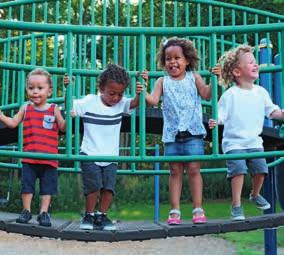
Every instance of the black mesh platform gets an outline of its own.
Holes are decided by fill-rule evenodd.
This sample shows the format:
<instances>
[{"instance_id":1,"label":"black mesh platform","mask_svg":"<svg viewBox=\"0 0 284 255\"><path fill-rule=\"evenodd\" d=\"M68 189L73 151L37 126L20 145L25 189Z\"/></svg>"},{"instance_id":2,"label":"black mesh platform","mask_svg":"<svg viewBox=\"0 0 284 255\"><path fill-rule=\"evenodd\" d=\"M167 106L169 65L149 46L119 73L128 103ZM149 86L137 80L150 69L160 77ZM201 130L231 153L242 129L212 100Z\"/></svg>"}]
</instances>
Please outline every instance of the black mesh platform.
<instances>
[{"instance_id":1,"label":"black mesh platform","mask_svg":"<svg viewBox=\"0 0 284 255\"><path fill-rule=\"evenodd\" d=\"M260 216L247 218L245 221L217 220L210 220L205 224L193 224L189 221L183 221L182 225L174 226L170 226L164 222L154 223L150 221L128 222L116 222L117 231L105 231L97 229L87 231L79 229L79 221L67 221L55 219L52 219L52 227L43 227L39 226L36 220L36 216L33 216L33 218L29 224L19 224L14 221L19 216L16 214L0 212L0 229L8 232L19 233L30 236L47 237L66 240L73 240L91 242L100 241L113 242L130 240L135 241L140 241L150 239L171 237L178 236L193 236L209 234L216 234L228 232L250 231L258 229L273 228L280 226L284 226L284 213L268 214Z\"/></svg>"}]
</instances>

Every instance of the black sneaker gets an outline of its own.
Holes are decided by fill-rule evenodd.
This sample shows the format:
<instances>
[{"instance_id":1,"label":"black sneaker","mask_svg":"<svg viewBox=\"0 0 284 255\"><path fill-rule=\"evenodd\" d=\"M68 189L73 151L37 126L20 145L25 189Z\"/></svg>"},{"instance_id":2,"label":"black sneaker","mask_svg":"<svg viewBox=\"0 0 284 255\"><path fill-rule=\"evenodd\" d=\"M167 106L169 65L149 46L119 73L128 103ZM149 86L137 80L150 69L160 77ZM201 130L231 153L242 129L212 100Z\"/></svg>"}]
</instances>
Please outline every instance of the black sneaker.
<instances>
[{"instance_id":1,"label":"black sneaker","mask_svg":"<svg viewBox=\"0 0 284 255\"><path fill-rule=\"evenodd\" d=\"M50 217L48 213L46 212L42 212L42 213L38 215L37 220L38 221L40 226L50 227L51 225Z\"/></svg>"},{"instance_id":2,"label":"black sneaker","mask_svg":"<svg viewBox=\"0 0 284 255\"><path fill-rule=\"evenodd\" d=\"M92 214L86 213L85 214L81 220L80 225L80 229L89 230L93 230L94 226L93 227L94 223L94 216L90 215Z\"/></svg>"},{"instance_id":3,"label":"black sneaker","mask_svg":"<svg viewBox=\"0 0 284 255\"><path fill-rule=\"evenodd\" d=\"M95 214L95 217L94 224L100 227L101 230L113 231L117 229L116 228L115 224L113 224L113 222L108 218L106 214Z\"/></svg>"},{"instance_id":4,"label":"black sneaker","mask_svg":"<svg viewBox=\"0 0 284 255\"><path fill-rule=\"evenodd\" d=\"M26 209L24 209L16 220L17 223L27 224L32 218L32 216L31 212Z\"/></svg>"}]
</instances>

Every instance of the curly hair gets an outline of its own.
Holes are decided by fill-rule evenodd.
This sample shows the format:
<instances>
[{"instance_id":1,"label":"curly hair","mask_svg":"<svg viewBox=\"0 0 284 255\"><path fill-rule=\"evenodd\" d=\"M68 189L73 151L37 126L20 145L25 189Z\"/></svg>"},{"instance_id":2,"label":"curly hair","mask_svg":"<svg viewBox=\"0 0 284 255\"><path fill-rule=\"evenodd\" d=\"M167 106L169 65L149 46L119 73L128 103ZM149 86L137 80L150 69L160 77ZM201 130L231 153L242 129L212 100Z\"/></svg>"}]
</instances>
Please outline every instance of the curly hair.
<instances>
[{"instance_id":1,"label":"curly hair","mask_svg":"<svg viewBox=\"0 0 284 255\"><path fill-rule=\"evenodd\" d=\"M31 76L36 75L38 75L45 76L47 80L47 82L52 89L52 83L51 74L47 71L43 69L39 68L37 68L33 70L27 75L26 81L26 85L28 85L29 80Z\"/></svg>"},{"instance_id":2,"label":"curly hair","mask_svg":"<svg viewBox=\"0 0 284 255\"><path fill-rule=\"evenodd\" d=\"M130 78L128 74L124 68L118 65L114 64L109 64L104 71L100 74L99 79L99 88L102 89L105 87L108 81L113 81L124 85L126 89L130 82Z\"/></svg>"},{"instance_id":3,"label":"curly hair","mask_svg":"<svg viewBox=\"0 0 284 255\"><path fill-rule=\"evenodd\" d=\"M173 46L177 46L181 47L182 50L185 57L189 63L186 68L187 71L192 70L192 71L197 69L198 64L198 60L199 60L197 51L194 46L192 42L192 41L182 38L172 37L168 39L161 42L159 50L157 56L158 63L161 68L165 68L165 51L168 47Z\"/></svg>"},{"instance_id":4,"label":"curly hair","mask_svg":"<svg viewBox=\"0 0 284 255\"><path fill-rule=\"evenodd\" d=\"M231 82L235 81L235 78L233 72L235 68L239 66L240 57L245 53L253 53L254 49L254 48L248 45L239 45L239 46L224 53L224 55L219 58L218 63L220 63L222 67L222 74L223 82L226 88Z\"/></svg>"}]
</instances>

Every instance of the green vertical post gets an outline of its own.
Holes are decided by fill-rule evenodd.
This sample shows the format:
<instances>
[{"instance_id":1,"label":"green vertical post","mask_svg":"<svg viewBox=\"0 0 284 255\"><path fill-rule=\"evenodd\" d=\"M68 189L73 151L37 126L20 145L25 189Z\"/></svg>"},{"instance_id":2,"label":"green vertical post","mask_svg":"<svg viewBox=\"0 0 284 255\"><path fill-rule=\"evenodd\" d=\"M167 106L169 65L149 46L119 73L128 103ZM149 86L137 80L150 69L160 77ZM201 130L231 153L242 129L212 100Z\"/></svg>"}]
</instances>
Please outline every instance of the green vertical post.
<instances>
[{"instance_id":1,"label":"green vertical post","mask_svg":"<svg viewBox=\"0 0 284 255\"><path fill-rule=\"evenodd\" d=\"M211 76L212 92L212 101L211 99L212 107L212 118L216 120L218 119L217 100L218 100L217 87L217 77L214 75ZM210 38L210 64L211 66L215 66L216 64L217 53L216 52L217 45L216 34L212 34ZM212 135L213 141L212 150L213 154L217 154L219 153L218 138L218 125L211 131L213 132Z\"/></svg>"},{"instance_id":2,"label":"green vertical post","mask_svg":"<svg viewBox=\"0 0 284 255\"><path fill-rule=\"evenodd\" d=\"M281 62L282 74L282 81L280 89L281 99L281 105L280 105L283 110L284 108L284 30L281 31L281 35L280 42L282 42L278 45L280 46L279 51L281 56L281 60L280 64Z\"/></svg>"},{"instance_id":3,"label":"green vertical post","mask_svg":"<svg viewBox=\"0 0 284 255\"><path fill-rule=\"evenodd\" d=\"M145 112L146 105L145 100L145 91L143 91L140 96L139 109L139 124L140 144L140 155L142 158L145 157L146 153L146 135L145 131L146 127L145 120L146 119ZM145 39L145 35L141 34L139 38L139 72L142 72L145 68L145 54L146 50Z\"/></svg>"},{"instance_id":4,"label":"green vertical post","mask_svg":"<svg viewBox=\"0 0 284 255\"><path fill-rule=\"evenodd\" d=\"M96 50L97 52L96 45L96 35L91 35L91 70L96 69L96 57L97 55ZM92 76L90 80L90 92L91 94L95 94L96 90L96 77L94 77ZM94 25L95 25L95 0L92 0L91 5L91 11L92 9L91 16L91 24Z\"/></svg>"},{"instance_id":5,"label":"green vertical post","mask_svg":"<svg viewBox=\"0 0 284 255\"><path fill-rule=\"evenodd\" d=\"M118 36L114 36L114 45L113 50L114 48L113 56L113 60L115 64L118 64ZM118 26L119 22L119 0L116 0L115 3L115 26Z\"/></svg>"},{"instance_id":6,"label":"green vertical post","mask_svg":"<svg viewBox=\"0 0 284 255\"><path fill-rule=\"evenodd\" d=\"M24 102L24 97L26 83L25 85L25 74L23 70L21 70L18 84L18 101L20 106L22 106ZM19 151L23 151L23 125L22 122L19 126L18 131L18 149ZM18 162L21 166L21 161L22 160L18 159Z\"/></svg>"},{"instance_id":7,"label":"green vertical post","mask_svg":"<svg viewBox=\"0 0 284 255\"><path fill-rule=\"evenodd\" d=\"M67 111L66 118L66 153L69 157L72 153L72 122L70 112L72 108L72 85L71 87L69 83L69 86L67 86L66 93L66 113ZM71 83L72 81L72 58L73 54L72 49L72 33L68 31L67 38L67 54L64 56L67 56L67 61L66 65L67 73Z\"/></svg>"}]
</instances>

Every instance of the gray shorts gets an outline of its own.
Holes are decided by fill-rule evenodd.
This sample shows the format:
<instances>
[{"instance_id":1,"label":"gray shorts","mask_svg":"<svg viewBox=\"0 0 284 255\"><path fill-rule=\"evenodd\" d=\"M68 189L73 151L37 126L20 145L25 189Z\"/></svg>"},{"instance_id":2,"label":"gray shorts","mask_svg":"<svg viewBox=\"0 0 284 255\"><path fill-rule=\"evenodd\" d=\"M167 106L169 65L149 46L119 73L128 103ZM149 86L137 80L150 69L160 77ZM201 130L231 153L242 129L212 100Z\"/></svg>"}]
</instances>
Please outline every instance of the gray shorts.
<instances>
[{"instance_id":1,"label":"gray shorts","mask_svg":"<svg viewBox=\"0 0 284 255\"><path fill-rule=\"evenodd\" d=\"M227 160L226 162L228 170L227 173L227 178L230 179L235 176L244 174L244 175L248 173L249 171L252 175L261 173L264 174L268 174L268 169L267 164L265 158L256 158L254 159L249 159L231 160ZM238 149L236 150L232 150L226 153L227 154L237 154L244 153L259 152L263 152L263 149Z\"/></svg>"},{"instance_id":2,"label":"gray shorts","mask_svg":"<svg viewBox=\"0 0 284 255\"><path fill-rule=\"evenodd\" d=\"M96 192L102 189L108 190L113 192L114 194L117 172L117 165L113 163L109 165L105 166L101 166L97 165L93 162L81 162L82 173L83 187L83 191L85 196L91 193Z\"/></svg>"}]
</instances>

